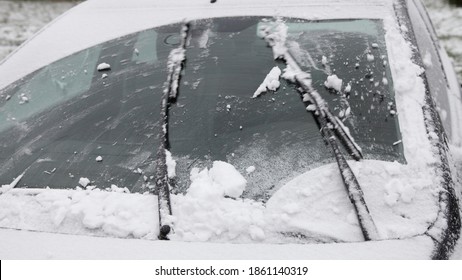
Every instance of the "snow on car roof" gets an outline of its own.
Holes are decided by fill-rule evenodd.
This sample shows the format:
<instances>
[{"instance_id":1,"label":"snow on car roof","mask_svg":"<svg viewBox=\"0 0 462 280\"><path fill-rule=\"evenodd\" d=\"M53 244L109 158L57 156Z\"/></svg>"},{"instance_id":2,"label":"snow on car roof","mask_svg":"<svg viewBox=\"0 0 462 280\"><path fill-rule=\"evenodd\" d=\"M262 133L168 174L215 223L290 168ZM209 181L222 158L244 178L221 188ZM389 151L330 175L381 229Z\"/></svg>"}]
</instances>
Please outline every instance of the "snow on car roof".
<instances>
[{"instance_id":1,"label":"snow on car roof","mask_svg":"<svg viewBox=\"0 0 462 280\"><path fill-rule=\"evenodd\" d=\"M9 56L0 65L0 90L16 80L56 60L96 44L128 34L156 26L187 20L208 17L243 16L280 16L310 19L380 18L393 14L392 1L388 0L379 0L371 1L361 0L347 1L329 0L325 1L313 0L281 0L277 1L259 0L239 0L235 1L227 0L220 0L213 4L208 0L178 0L173 3L169 1L135 0L122 0L118 1L104 0L89 0L73 8L48 25Z\"/></svg>"}]
</instances>

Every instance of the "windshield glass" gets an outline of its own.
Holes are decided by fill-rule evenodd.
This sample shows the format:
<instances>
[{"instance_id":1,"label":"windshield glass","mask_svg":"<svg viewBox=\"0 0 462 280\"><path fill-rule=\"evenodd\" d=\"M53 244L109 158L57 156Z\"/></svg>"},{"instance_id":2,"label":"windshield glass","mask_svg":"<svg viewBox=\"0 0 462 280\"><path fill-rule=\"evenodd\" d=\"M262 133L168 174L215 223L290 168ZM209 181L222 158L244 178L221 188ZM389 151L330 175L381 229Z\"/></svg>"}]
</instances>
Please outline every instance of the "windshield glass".
<instances>
[{"instance_id":1,"label":"windshield glass","mask_svg":"<svg viewBox=\"0 0 462 280\"><path fill-rule=\"evenodd\" d=\"M167 76L167 54L181 42L180 24L172 24L133 34L92 47L51 64L11 85L0 93L0 143L1 184L7 184L24 172L18 187L68 188L77 186L81 177L88 178L96 187L105 188L113 185L144 193L146 185L154 180L155 156L159 143L161 96ZM213 161L225 161L232 164L248 181L244 197L265 201L281 186L295 176L334 160L319 131L319 127L312 115L307 111L294 85L281 78L277 91L268 91L255 99L251 97L274 66L284 69L284 64L274 61L272 50L257 34L264 19L260 17L201 19L192 22L178 99L170 108L169 129L170 150L177 163L174 192L184 192L189 185L191 171L195 168L211 167ZM330 110L342 120L361 149L365 158L404 162L391 75L389 70L382 22L378 20L307 21L295 19L284 19L288 27L287 43L294 57L304 69L312 74L314 87L329 104Z\"/></svg>"}]
</instances>

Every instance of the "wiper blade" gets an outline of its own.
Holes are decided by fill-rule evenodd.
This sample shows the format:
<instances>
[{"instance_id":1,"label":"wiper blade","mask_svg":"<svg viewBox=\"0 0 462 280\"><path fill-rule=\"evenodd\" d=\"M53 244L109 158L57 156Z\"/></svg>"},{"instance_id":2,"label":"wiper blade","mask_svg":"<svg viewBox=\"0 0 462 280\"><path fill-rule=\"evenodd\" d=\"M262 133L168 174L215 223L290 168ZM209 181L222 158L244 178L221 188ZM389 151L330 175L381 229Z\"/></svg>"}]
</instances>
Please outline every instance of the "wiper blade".
<instances>
[{"instance_id":1,"label":"wiper blade","mask_svg":"<svg viewBox=\"0 0 462 280\"><path fill-rule=\"evenodd\" d=\"M328 124L352 158L358 161L363 158L362 150L357 144L347 130L342 121L331 113L327 103L312 86L311 81L311 75L308 73L303 71L288 50L287 50L283 58L286 63L295 74L295 81L302 89L304 102L308 102L314 105L316 109L315 112L315 116L317 120L324 119Z\"/></svg>"},{"instance_id":2,"label":"wiper blade","mask_svg":"<svg viewBox=\"0 0 462 280\"><path fill-rule=\"evenodd\" d=\"M186 50L186 46L189 34L189 22L182 25L181 34L182 39L179 47L172 50L169 55L167 64L168 72L168 76L164 88L163 95L161 101L161 128L158 135L160 142L157 152L156 157L155 186L150 188L150 191L157 194L158 200L159 228L159 233L158 238L161 240L168 240L168 235L171 231L171 226L169 218L172 214L170 195L170 191L174 181L169 178L166 157L166 152L169 148L168 131L168 123L169 109L172 103L176 101L181 74L186 58L185 54Z\"/></svg>"},{"instance_id":3,"label":"wiper blade","mask_svg":"<svg viewBox=\"0 0 462 280\"><path fill-rule=\"evenodd\" d=\"M344 144L346 148L357 161L362 158L361 151L352 138L345 130L343 125L340 120L332 115L326 102L313 87L311 81L311 74L303 71L285 46L285 35L279 36L264 29L263 38L273 49L275 59L283 60L292 74L293 80L300 86L300 90L303 94L303 101L311 103L314 107L313 114L321 128L321 134L326 143L330 145L350 200L354 207L356 212L361 230L366 241L379 239L379 234L365 201L363 192L353 171L347 162L340 150L337 141L337 137ZM285 28L282 28L283 33Z\"/></svg>"},{"instance_id":4,"label":"wiper blade","mask_svg":"<svg viewBox=\"0 0 462 280\"><path fill-rule=\"evenodd\" d=\"M182 25L181 32L181 40L180 45L169 53L167 64L168 72L168 76L164 93L168 92L169 99L175 100L177 96L179 84L181 76L181 72L183 68L186 58L186 46L189 34L190 24L186 23Z\"/></svg>"}]
</instances>

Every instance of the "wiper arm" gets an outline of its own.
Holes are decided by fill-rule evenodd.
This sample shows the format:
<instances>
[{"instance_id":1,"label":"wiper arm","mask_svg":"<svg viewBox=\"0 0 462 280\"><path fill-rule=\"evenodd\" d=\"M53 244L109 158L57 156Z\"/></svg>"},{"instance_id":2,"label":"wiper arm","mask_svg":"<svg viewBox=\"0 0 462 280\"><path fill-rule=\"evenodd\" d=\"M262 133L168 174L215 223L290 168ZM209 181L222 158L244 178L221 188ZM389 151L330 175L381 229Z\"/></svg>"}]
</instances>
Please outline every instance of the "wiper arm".
<instances>
[{"instance_id":1,"label":"wiper arm","mask_svg":"<svg viewBox=\"0 0 462 280\"><path fill-rule=\"evenodd\" d=\"M342 126L338 125L341 121L334 117L332 115L328 109L327 104L311 85L311 76L307 73L302 71L288 50L284 56L285 63L297 71L295 77L297 84L301 87L304 94L304 101L309 100L315 107L314 115L318 122L321 128L321 133L326 142L330 144L335 158L337 162L343 181L348 193L349 198L355 209L364 238L366 241L379 239L378 232L365 202L363 192L355 175L339 148L337 141L338 134L340 139L344 142L351 151L355 151L355 145L344 131ZM358 161L362 156L360 153L355 155Z\"/></svg>"},{"instance_id":2,"label":"wiper arm","mask_svg":"<svg viewBox=\"0 0 462 280\"><path fill-rule=\"evenodd\" d=\"M320 131L322 136L326 143L330 145L340 171L341 176L350 200L354 207L356 212L361 230L366 241L379 239L379 234L365 201L363 192L353 171L347 162L340 150L337 141L337 136L356 160L363 158L359 148L351 137L344 129L343 125L340 120L332 115L326 102L313 87L311 81L311 74L303 71L285 46L285 38L278 38L278 34L272 34L266 30L262 37L273 49L275 55L275 59L283 60L287 66L288 70L293 73L293 81L299 85L303 94L303 101L311 103L314 107L313 114L321 128Z\"/></svg>"},{"instance_id":3,"label":"wiper arm","mask_svg":"<svg viewBox=\"0 0 462 280\"><path fill-rule=\"evenodd\" d=\"M169 218L172 214L170 196L170 192L173 182L170 177L169 179L166 158L166 152L169 148L168 131L168 123L169 109L172 103L176 101L181 74L186 58L185 54L186 50L186 46L189 34L189 22L182 25L181 34L182 39L179 47L172 50L169 55L167 64L168 72L167 80L165 84L161 102L161 128L158 137L160 141L156 156L155 187L150 188L151 192L157 193L158 201L159 227L159 233L158 238L161 240L168 240L168 235L171 230L171 226Z\"/></svg>"}]
</instances>

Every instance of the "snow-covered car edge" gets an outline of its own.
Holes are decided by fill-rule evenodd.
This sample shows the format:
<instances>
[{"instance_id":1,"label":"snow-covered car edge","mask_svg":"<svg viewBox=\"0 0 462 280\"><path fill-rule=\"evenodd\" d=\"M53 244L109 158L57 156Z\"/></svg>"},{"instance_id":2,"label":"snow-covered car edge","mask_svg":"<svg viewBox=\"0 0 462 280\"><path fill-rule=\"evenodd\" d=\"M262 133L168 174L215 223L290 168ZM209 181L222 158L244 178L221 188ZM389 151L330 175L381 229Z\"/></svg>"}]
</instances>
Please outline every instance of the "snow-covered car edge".
<instances>
[{"instance_id":1,"label":"snow-covered car edge","mask_svg":"<svg viewBox=\"0 0 462 280\"><path fill-rule=\"evenodd\" d=\"M437 160L436 167L442 179L441 185L444 189L439 192L440 211L437 219L434 224L430 226L426 234L432 238L435 244L432 259L448 259L453 251L460 236L461 225L459 204L455 191L454 183L448 161L448 155L449 148L448 143L448 139L443 129L443 127L435 106L433 98L430 93L426 72L422 72L421 77L425 85L425 104L422 108L424 115L424 120L428 138L432 146L433 151L437 156ZM414 51L412 61L423 68L424 63L419 51L414 32L410 19L408 11L408 4L407 0L396 0L395 5L395 12L400 25L405 27L401 29L402 34L412 45ZM437 135L436 139L433 135Z\"/></svg>"},{"instance_id":2,"label":"snow-covered car edge","mask_svg":"<svg viewBox=\"0 0 462 280\"><path fill-rule=\"evenodd\" d=\"M0 229L0 237L2 241L0 245L0 259L111 259L116 260L139 259L171 259L176 260L181 259L185 260L204 259L214 260L229 259L241 260L245 259L290 260L298 259L325 260L349 260L379 259L388 260L393 259L408 260L425 259L432 253L428 250L433 242L428 236L421 236L400 240L389 240L351 243L305 244L273 244L251 243L242 244L203 242L187 242L171 241L167 242L135 239L123 239L111 237L100 237L52 233L7 229Z\"/></svg>"}]
</instances>

